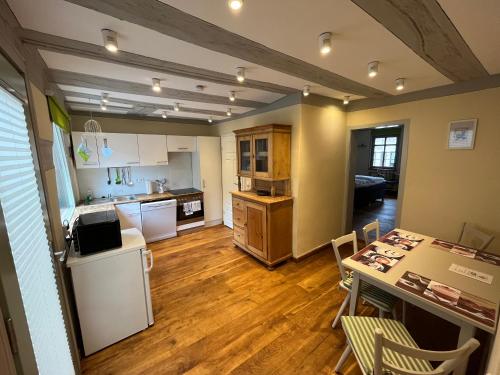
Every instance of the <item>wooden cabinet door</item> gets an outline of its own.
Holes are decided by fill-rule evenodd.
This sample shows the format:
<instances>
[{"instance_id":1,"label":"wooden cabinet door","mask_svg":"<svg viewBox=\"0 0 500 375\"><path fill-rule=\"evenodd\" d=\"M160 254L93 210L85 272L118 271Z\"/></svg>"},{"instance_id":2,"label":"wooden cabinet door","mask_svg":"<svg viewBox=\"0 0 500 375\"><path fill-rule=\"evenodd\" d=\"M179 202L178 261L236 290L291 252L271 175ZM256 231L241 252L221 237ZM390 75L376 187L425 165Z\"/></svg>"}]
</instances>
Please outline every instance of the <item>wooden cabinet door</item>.
<instances>
[{"instance_id":1,"label":"wooden cabinet door","mask_svg":"<svg viewBox=\"0 0 500 375\"><path fill-rule=\"evenodd\" d=\"M241 136L237 138L237 144L238 166L238 175L243 176L251 177L253 168L252 169L253 164L252 145L252 136Z\"/></svg>"},{"instance_id":2,"label":"wooden cabinet door","mask_svg":"<svg viewBox=\"0 0 500 375\"><path fill-rule=\"evenodd\" d=\"M140 166L147 166L168 165L168 159L167 146L166 135L139 134L138 139Z\"/></svg>"},{"instance_id":3,"label":"wooden cabinet door","mask_svg":"<svg viewBox=\"0 0 500 375\"><path fill-rule=\"evenodd\" d=\"M100 167L117 167L138 166L140 163L139 159L138 140L137 134L111 133L103 133L102 136L97 137L97 141L99 152ZM104 156L103 149L106 147L111 148L111 153L108 157Z\"/></svg>"},{"instance_id":4,"label":"wooden cabinet door","mask_svg":"<svg viewBox=\"0 0 500 375\"><path fill-rule=\"evenodd\" d=\"M253 136L253 174L255 178L272 178L272 133L266 134L260 134Z\"/></svg>"},{"instance_id":5,"label":"wooden cabinet door","mask_svg":"<svg viewBox=\"0 0 500 375\"><path fill-rule=\"evenodd\" d=\"M267 258L267 229L266 206L247 202L246 205L246 237L247 248L255 254L263 258Z\"/></svg>"},{"instance_id":6,"label":"wooden cabinet door","mask_svg":"<svg viewBox=\"0 0 500 375\"><path fill-rule=\"evenodd\" d=\"M72 132L72 139L73 143L74 155L75 160L77 169L94 168L99 168L99 163L97 143L96 137L94 135L90 135L83 132ZM81 144L86 147L90 153L86 162L78 153L78 149Z\"/></svg>"}]
</instances>

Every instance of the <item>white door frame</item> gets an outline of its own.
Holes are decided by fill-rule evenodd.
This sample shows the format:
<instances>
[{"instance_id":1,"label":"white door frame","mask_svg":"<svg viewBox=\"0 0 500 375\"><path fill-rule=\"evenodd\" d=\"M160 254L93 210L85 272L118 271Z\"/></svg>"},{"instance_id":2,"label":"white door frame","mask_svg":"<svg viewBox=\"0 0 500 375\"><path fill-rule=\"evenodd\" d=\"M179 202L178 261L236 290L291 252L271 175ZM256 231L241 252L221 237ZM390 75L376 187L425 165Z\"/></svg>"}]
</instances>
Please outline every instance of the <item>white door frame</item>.
<instances>
[{"instance_id":1,"label":"white door frame","mask_svg":"<svg viewBox=\"0 0 500 375\"><path fill-rule=\"evenodd\" d=\"M232 217L232 200L231 203L231 210L230 214L231 218L230 222L228 222L227 217L225 210L225 203L226 195L230 193L225 187L225 178L229 177L226 175L228 172L225 167L225 152L224 145L228 143L234 143L234 149L230 152L234 151L234 155L235 161L237 160L236 149L236 139L235 135L231 133L232 134L226 134L221 136L221 151L222 183L222 187L223 197L222 201L223 209L223 223L230 228L234 227L233 226ZM236 170L231 170L231 176L233 183L233 187L231 191L237 190L237 182L235 186L234 181L236 181Z\"/></svg>"},{"instance_id":2,"label":"white door frame","mask_svg":"<svg viewBox=\"0 0 500 375\"><path fill-rule=\"evenodd\" d=\"M352 231L353 204L354 194L354 160L352 157L352 152L354 145L352 133L354 131L366 129L371 129L390 124L399 124L403 126L403 141L401 150L400 169L400 174L398 188L398 195L397 199L395 223L396 227L400 226L405 183L410 129L410 119L387 121L380 123L349 127L347 134L346 163L344 205L344 214L343 233L347 233Z\"/></svg>"}]
</instances>

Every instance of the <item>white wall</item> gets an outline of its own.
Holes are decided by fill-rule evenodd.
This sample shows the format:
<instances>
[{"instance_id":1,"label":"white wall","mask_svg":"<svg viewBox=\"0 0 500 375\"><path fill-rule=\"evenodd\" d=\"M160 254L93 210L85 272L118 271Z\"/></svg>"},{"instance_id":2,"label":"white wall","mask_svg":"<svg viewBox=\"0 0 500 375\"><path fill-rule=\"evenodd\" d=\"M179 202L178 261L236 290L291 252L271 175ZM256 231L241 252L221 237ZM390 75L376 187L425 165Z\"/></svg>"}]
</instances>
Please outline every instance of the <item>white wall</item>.
<instances>
[{"instance_id":1,"label":"white wall","mask_svg":"<svg viewBox=\"0 0 500 375\"><path fill-rule=\"evenodd\" d=\"M169 164L165 166L137 167L131 167L133 186L117 185L114 183L116 175L116 168L110 168L112 185L107 184L107 168L91 169L81 169L77 170L77 174L81 199L83 200L86 195L88 190L92 190L94 197L106 196L110 194L114 196L146 193L146 189L144 180L152 180L166 178L168 188L172 189L189 188L193 186L192 161L192 153L169 153Z\"/></svg>"},{"instance_id":2,"label":"white wall","mask_svg":"<svg viewBox=\"0 0 500 375\"><path fill-rule=\"evenodd\" d=\"M369 173L371 141L371 132L370 128L365 130L360 130L353 132L354 143L355 149L352 157L355 157L354 165L355 167L355 174L362 175L368 175Z\"/></svg>"}]
</instances>

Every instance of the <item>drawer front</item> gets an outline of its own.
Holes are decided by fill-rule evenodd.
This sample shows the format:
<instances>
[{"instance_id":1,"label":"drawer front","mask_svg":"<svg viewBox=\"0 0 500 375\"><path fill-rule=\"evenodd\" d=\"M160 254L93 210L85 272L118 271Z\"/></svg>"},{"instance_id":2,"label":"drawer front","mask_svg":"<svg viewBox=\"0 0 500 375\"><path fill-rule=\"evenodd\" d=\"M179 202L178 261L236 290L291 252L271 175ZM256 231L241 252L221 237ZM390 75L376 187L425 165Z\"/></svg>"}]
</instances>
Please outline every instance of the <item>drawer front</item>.
<instances>
[{"instance_id":1,"label":"drawer front","mask_svg":"<svg viewBox=\"0 0 500 375\"><path fill-rule=\"evenodd\" d=\"M238 225L236 226L244 227L246 224L246 218L245 211L241 209L233 208L233 224Z\"/></svg>"},{"instance_id":2,"label":"drawer front","mask_svg":"<svg viewBox=\"0 0 500 375\"><path fill-rule=\"evenodd\" d=\"M237 242L243 245L245 245L246 241L246 234L245 229L236 225L233 225L233 239Z\"/></svg>"},{"instance_id":3,"label":"drawer front","mask_svg":"<svg viewBox=\"0 0 500 375\"><path fill-rule=\"evenodd\" d=\"M242 200L237 198L233 198L233 208L238 208L236 209L244 210L245 206L245 201Z\"/></svg>"}]
</instances>

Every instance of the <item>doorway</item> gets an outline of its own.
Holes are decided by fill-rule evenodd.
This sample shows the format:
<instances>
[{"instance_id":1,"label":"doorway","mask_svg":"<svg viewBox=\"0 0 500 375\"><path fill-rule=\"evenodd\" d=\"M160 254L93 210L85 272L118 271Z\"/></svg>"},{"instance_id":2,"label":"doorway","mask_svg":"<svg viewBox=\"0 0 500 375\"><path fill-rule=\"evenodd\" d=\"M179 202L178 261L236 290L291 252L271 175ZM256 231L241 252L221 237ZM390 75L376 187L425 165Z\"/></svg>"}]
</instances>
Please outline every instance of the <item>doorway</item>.
<instances>
[{"instance_id":1,"label":"doorway","mask_svg":"<svg viewBox=\"0 0 500 375\"><path fill-rule=\"evenodd\" d=\"M402 200L404 175L406 163L407 139L408 128L403 121L358 128L350 130L350 144L347 204L346 223L346 232L356 231L358 238L363 238L362 228L367 224L379 219L381 236L399 226L401 204Z\"/></svg>"}]
</instances>

